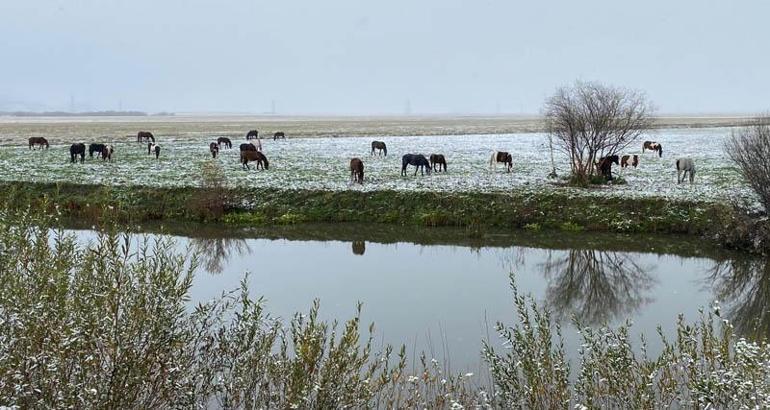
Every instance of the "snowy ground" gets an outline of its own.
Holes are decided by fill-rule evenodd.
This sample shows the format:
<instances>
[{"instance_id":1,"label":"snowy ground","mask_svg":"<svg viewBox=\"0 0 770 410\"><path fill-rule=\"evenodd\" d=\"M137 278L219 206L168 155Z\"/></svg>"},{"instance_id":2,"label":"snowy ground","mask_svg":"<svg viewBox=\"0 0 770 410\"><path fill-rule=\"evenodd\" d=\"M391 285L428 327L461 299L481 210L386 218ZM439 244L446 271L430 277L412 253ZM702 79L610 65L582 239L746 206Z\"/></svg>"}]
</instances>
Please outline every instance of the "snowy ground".
<instances>
[{"instance_id":1,"label":"snowy ground","mask_svg":"<svg viewBox=\"0 0 770 410\"><path fill-rule=\"evenodd\" d=\"M566 190L555 185L546 177L551 167L545 135L533 133L518 134L381 137L291 138L284 141L263 140L264 151L270 161L269 171L243 171L238 161L238 146L244 140L233 139L233 150L222 150L216 161L221 164L231 185L261 187L339 190L417 190L474 192ZM70 136L66 141L50 138L53 145L47 150L32 151L22 146L0 146L0 176L2 180L51 182L56 181L114 185L193 186L198 184L202 163L211 160L208 145L217 135L186 135L158 137L162 152L159 162L146 154L146 146L124 137L115 140L90 138L80 140L85 143L100 142L115 144L116 151L113 163L87 158L85 164L69 164L68 146L79 138ZM616 170L629 184L588 190L572 190L587 195L658 196L681 199L716 200L750 200L753 196L724 153L723 144L732 131L728 128L656 130L643 137L664 144L664 154L661 159L651 151L643 155L638 169ZM413 167L408 177L400 176L401 156L407 153L441 153L447 157L449 172L422 177L413 175ZM695 185L676 184L675 158L692 157L698 170ZM491 172L488 163L492 150L504 150L513 153L514 168L512 173L506 173L502 165ZM351 157L361 157L365 163L366 183L361 187L349 184L348 164ZM370 144L373 139L384 140L388 146L388 157L370 157ZM557 153L557 172L564 176L568 171L566 158ZM639 155L642 140L627 152Z\"/></svg>"}]
</instances>

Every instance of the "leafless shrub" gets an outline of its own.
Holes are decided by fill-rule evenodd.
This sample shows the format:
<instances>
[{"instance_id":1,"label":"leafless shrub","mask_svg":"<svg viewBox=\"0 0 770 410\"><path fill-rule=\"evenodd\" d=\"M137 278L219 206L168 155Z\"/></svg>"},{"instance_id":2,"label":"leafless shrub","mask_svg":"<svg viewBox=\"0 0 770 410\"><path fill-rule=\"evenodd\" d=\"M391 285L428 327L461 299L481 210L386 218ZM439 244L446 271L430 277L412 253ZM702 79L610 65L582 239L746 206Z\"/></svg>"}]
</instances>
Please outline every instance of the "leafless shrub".
<instances>
[{"instance_id":1,"label":"leafless shrub","mask_svg":"<svg viewBox=\"0 0 770 410\"><path fill-rule=\"evenodd\" d=\"M766 212L770 207L770 116L763 116L754 120L753 124L733 132L725 147L728 155L738 167L741 173L757 195Z\"/></svg>"},{"instance_id":2,"label":"leafless shrub","mask_svg":"<svg viewBox=\"0 0 770 410\"><path fill-rule=\"evenodd\" d=\"M202 164L201 169L200 192L193 201L193 206L194 210L201 219L218 219L223 215L229 202L229 192L227 188L226 177L222 168L216 161L207 161Z\"/></svg>"},{"instance_id":3,"label":"leafless shrub","mask_svg":"<svg viewBox=\"0 0 770 410\"><path fill-rule=\"evenodd\" d=\"M652 125L653 108L642 92L632 90L607 86L597 83L589 83L577 82L574 86L560 88L545 102L544 113L547 132L553 137L554 145L568 155L573 176L578 183L586 184L592 176L597 174L596 162L601 157L618 153L636 141L639 136Z\"/></svg>"}]
</instances>

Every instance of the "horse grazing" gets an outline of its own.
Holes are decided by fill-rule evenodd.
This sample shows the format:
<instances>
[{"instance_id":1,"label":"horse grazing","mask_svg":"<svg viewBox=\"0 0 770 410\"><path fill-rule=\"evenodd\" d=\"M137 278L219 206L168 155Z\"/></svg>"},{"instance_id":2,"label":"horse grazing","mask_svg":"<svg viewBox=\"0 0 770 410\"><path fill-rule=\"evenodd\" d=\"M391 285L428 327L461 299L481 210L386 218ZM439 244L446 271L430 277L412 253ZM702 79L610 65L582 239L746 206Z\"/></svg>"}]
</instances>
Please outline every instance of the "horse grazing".
<instances>
[{"instance_id":1,"label":"horse grazing","mask_svg":"<svg viewBox=\"0 0 770 410\"><path fill-rule=\"evenodd\" d=\"M609 155L611 156L601 157L596 164L597 167L600 171L601 175L605 177L608 180L612 180L613 178L611 170L611 167L613 163L617 165L619 164L619 155Z\"/></svg>"},{"instance_id":2,"label":"horse grazing","mask_svg":"<svg viewBox=\"0 0 770 410\"><path fill-rule=\"evenodd\" d=\"M211 142L209 146L211 154L212 154L212 158L216 158L217 155L219 151L219 144L215 142Z\"/></svg>"},{"instance_id":3,"label":"horse grazing","mask_svg":"<svg viewBox=\"0 0 770 410\"><path fill-rule=\"evenodd\" d=\"M104 162L104 160L111 162L111 158L114 152L114 147L111 145L106 145L102 150L100 154Z\"/></svg>"},{"instance_id":4,"label":"horse grazing","mask_svg":"<svg viewBox=\"0 0 770 410\"><path fill-rule=\"evenodd\" d=\"M378 150L380 155L385 154L383 155L387 156L387 148L385 143L381 141L372 141L371 146L371 155L374 155L376 149L377 150Z\"/></svg>"},{"instance_id":5,"label":"horse grazing","mask_svg":"<svg viewBox=\"0 0 770 410\"><path fill-rule=\"evenodd\" d=\"M251 130L247 132L246 136L246 140L255 139L259 139L259 137L258 130Z\"/></svg>"},{"instance_id":6,"label":"horse grazing","mask_svg":"<svg viewBox=\"0 0 770 410\"><path fill-rule=\"evenodd\" d=\"M414 176L416 176L418 168L423 176L425 171L430 175L431 170L431 166L429 162L424 155L418 154L407 154L402 157L402 166L401 175L406 177L406 170L408 165L412 165L416 167Z\"/></svg>"},{"instance_id":7,"label":"horse grazing","mask_svg":"<svg viewBox=\"0 0 770 410\"><path fill-rule=\"evenodd\" d=\"M228 149L232 148L232 143L230 139L226 137L219 137L217 140L217 145L221 146L221 144L224 144L226 146L224 147Z\"/></svg>"},{"instance_id":8,"label":"horse grazing","mask_svg":"<svg viewBox=\"0 0 770 410\"><path fill-rule=\"evenodd\" d=\"M351 180L352 182L356 182L363 185L364 175L364 164L360 158L352 158L350 162Z\"/></svg>"},{"instance_id":9,"label":"horse grazing","mask_svg":"<svg viewBox=\"0 0 770 410\"><path fill-rule=\"evenodd\" d=\"M494 165L495 169L498 163L503 163L507 165L507 172L511 172L512 168L512 156L510 153L502 151L496 151L492 153L490 160L490 168Z\"/></svg>"},{"instance_id":10,"label":"horse grazing","mask_svg":"<svg viewBox=\"0 0 770 410\"><path fill-rule=\"evenodd\" d=\"M637 155L622 155L620 164L621 168L625 168L629 166L630 165L634 167L635 168L638 166L639 162L639 156Z\"/></svg>"},{"instance_id":11,"label":"horse grazing","mask_svg":"<svg viewBox=\"0 0 770 410\"><path fill-rule=\"evenodd\" d=\"M89 158L93 158L93 155L95 151L97 153L97 157L101 155L106 146L105 144L92 143L91 145L90 143L88 148L89 154Z\"/></svg>"},{"instance_id":12,"label":"horse grazing","mask_svg":"<svg viewBox=\"0 0 770 410\"><path fill-rule=\"evenodd\" d=\"M29 149L34 149L34 145L39 145L42 150L43 145L47 150L49 148L49 144L47 140L45 138L41 137L31 137L28 139Z\"/></svg>"},{"instance_id":13,"label":"horse grazing","mask_svg":"<svg viewBox=\"0 0 770 410\"><path fill-rule=\"evenodd\" d=\"M643 153L647 150L657 151L659 155L659 157L662 157L662 151L663 153L662 145L656 142L652 141L644 141L642 149L642 153Z\"/></svg>"},{"instance_id":14,"label":"horse grazing","mask_svg":"<svg viewBox=\"0 0 770 410\"><path fill-rule=\"evenodd\" d=\"M274 136L274 140L281 139L285 139L285 133L281 131L277 132L275 132L273 138Z\"/></svg>"},{"instance_id":15,"label":"horse grazing","mask_svg":"<svg viewBox=\"0 0 770 410\"><path fill-rule=\"evenodd\" d=\"M440 172L443 165L443 171L446 172L447 168L447 164L444 155L440 154L430 154L429 159L431 168L436 172Z\"/></svg>"},{"instance_id":16,"label":"horse grazing","mask_svg":"<svg viewBox=\"0 0 770 410\"><path fill-rule=\"evenodd\" d=\"M154 153L157 161L158 158L159 160L159 156L161 148L160 146L155 144L156 143L148 143L148 147L147 154L150 155Z\"/></svg>"},{"instance_id":17,"label":"horse grazing","mask_svg":"<svg viewBox=\"0 0 770 410\"><path fill-rule=\"evenodd\" d=\"M155 138L151 132L143 131L141 131L137 133L137 142L150 142L154 143L155 142Z\"/></svg>"},{"instance_id":18,"label":"horse grazing","mask_svg":"<svg viewBox=\"0 0 770 410\"><path fill-rule=\"evenodd\" d=\"M70 150L71 159L71 163L75 163L76 162L76 158L79 154L80 158L80 162L83 163L85 158L85 153L86 149L85 144L81 143L76 143L71 145Z\"/></svg>"},{"instance_id":19,"label":"horse grazing","mask_svg":"<svg viewBox=\"0 0 770 410\"><path fill-rule=\"evenodd\" d=\"M250 169L248 162L257 161L256 169L263 168L261 169L267 170L269 166L268 160L264 154L258 151L241 151L240 155L240 159L242 164L243 169Z\"/></svg>"},{"instance_id":20,"label":"horse grazing","mask_svg":"<svg viewBox=\"0 0 770 410\"><path fill-rule=\"evenodd\" d=\"M250 143L244 143L240 144L240 148L239 146L241 152L246 151L261 151L261 142L260 144L258 140L258 144Z\"/></svg>"},{"instance_id":21,"label":"horse grazing","mask_svg":"<svg viewBox=\"0 0 770 410\"><path fill-rule=\"evenodd\" d=\"M676 160L677 178L678 183L683 183L689 172L689 182L692 183L694 182L694 175L696 171L695 167L694 162L691 158L681 158Z\"/></svg>"}]
</instances>

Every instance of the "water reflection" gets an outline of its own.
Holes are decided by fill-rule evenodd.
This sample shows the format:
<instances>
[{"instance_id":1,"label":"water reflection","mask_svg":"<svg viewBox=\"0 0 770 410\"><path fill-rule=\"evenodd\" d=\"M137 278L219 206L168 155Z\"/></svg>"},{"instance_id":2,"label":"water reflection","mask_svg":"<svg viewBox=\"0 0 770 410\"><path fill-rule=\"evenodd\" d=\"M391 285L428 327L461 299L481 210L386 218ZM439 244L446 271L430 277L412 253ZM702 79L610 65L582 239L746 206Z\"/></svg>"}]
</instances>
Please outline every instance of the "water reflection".
<instances>
[{"instance_id":1,"label":"water reflection","mask_svg":"<svg viewBox=\"0 0 770 410\"><path fill-rule=\"evenodd\" d=\"M654 299L649 296L650 291L656 280L635 259L633 254L605 251L577 249L567 251L565 256L565 251L549 251L546 260L543 264L543 273L548 280L545 298L546 305L552 311L554 318L561 321L569 320L573 314L582 324L595 325L627 317Z\"/></svg>"},{"instance_id":2,"label":"water reflection","mask_svg":"<svg viewBox=\"0 0 770 410\"><path fill-rule=\"evenodd\" d=\"M770 293L770 259L754 259L744 258L719 261L710 271L708 279L713 285L714 293L718 300L725 306L727 317L733 324L738 333L748 336L764 338L770 337Z\"/></svg>"},{"instance_id":3,"label":"water reflection","mask_svg":"<svg viewBox=\"0 0 770 410\"><path fill-rule=\"evenodd\" d=\"M354 255L364 255L365 251L365 241L353 241L352 244L352 251Z\"/></svg>"},{"instance_id":4,"label":"water reflection","mask_svg":"<svg viewBox=\"0 0 770 410\"><path fill-rule=\"evenodd\" d=\"M203 268L210 273L222 273L230 258L235 255L242 255L250 253L251 250L246 240L241 238L215 237L217 238L191 238L190 243L191 249L199 255Z\"/></svg>"}]
</instances>

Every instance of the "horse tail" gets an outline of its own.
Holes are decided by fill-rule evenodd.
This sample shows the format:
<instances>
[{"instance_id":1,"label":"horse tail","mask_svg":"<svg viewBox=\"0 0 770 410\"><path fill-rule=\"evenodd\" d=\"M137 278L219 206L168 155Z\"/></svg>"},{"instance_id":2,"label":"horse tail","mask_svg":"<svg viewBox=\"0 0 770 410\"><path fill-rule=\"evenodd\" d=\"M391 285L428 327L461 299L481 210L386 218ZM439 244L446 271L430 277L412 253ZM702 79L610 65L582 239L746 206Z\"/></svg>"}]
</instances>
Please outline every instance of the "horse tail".
<instances>
[{"instance_id":1,"label":"horse tail","mask_svg":"<svg viewBox=\"0 0 770 410\"><path fill-rule=\"evenodd\" d=\"M490 167L493 165L495 158L495 154L497 153L493 152L491 155L489 163Z\"/></svg>"},{"instance_id":2,"label":"horse tail","mask_svg":"<svg viewBox=\"0 0 770 410\"><path fill-rule=\"evenodd\" d=\"M663 153L662 145L658 145L659 158L662 157L662 151Z\"/></svg>"}]
</instances>

